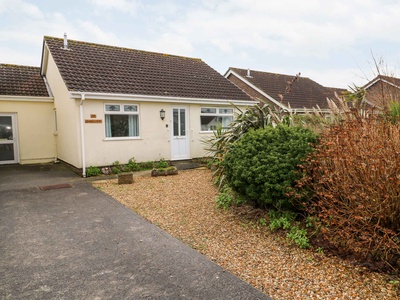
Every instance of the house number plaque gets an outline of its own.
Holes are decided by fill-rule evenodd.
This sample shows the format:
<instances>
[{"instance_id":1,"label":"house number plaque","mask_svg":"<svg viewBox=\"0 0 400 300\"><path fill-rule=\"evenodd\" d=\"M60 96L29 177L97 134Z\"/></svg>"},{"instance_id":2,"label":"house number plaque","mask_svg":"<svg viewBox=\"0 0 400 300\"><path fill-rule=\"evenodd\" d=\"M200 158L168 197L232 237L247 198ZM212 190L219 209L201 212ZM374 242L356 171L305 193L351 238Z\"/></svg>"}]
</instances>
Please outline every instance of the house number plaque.
<instances>
[{"instance_id":1,"label":"house number plaque","mask_svg":"<svg viewBox=\"0 0 400 300\"><path fill-rule=\"evenodd\" d=\"M96 124L101 123L102 123L102 120L100 119L85 119L85 123L98 123Z\"/></svg>"}]
</instances>

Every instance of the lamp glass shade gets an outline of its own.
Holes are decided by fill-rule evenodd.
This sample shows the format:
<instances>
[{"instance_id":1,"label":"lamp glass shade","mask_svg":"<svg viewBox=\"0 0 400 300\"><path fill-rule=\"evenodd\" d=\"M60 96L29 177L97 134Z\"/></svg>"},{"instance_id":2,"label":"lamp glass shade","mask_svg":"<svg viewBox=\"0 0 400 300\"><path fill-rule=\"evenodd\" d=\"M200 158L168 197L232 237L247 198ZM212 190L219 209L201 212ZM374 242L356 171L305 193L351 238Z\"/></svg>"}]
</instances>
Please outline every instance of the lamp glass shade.
<instances>
[{"instance_id":1,"label":"lamp glass shade","mask_svg":"<svg viewBox=\"0 0 400 300\"><path fill-rule=\"evenodd\" d=\"M160 111L160 116L161 120L164 120L165 116L165 112L162 108Z\"/></svg>"}]
</instances>

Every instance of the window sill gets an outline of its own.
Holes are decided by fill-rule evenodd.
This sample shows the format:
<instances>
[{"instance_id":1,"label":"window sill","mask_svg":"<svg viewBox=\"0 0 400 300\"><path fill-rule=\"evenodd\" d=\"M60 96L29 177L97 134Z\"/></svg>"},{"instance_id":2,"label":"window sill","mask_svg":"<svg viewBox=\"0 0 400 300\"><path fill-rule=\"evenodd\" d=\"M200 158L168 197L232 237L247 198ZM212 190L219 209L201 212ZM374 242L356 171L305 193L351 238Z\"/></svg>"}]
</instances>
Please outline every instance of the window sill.
<instances>
[{"instance_id":1,"label":"window sill","mask_svg":"<svg viewBox=\"0 0 400 300\"><path fill-rule=\"evenodd\" d=\"M103 138L103 141L123 141L138 140L142 140L142 138L138 137L114 137L110 138Z\"/></svg>"}]
</instances>

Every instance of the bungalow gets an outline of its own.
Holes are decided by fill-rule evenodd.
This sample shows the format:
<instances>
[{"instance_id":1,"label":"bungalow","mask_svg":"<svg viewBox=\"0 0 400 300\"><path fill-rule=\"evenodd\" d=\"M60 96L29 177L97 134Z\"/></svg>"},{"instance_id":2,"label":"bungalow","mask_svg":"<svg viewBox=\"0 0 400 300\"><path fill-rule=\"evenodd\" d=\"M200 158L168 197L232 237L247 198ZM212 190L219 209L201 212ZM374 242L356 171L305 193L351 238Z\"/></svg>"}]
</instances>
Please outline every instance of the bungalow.
<instances>
[{"instance_id":1,"label":"bungalow","mask_svg":"<svg viewBox=\"0 0 400 300\"><path fill-rule=\"evenodd\" d=\"M83 177L87 166L107 166L116 161L126 163L131 157L140 162L163 159L172 160L180 160L206 156L206 152L201 141L203 137L208 136L219 123L226 124L233 120L234 112L233 104L244 109L257 103L246 94L200 59L136 50L71 40L45 36L43 42L42 58L38 78L46 88L40 95L48 106L46 112L39 111L37 104L26 110L39 119L43 113L46 117L47 143L54 147L48 156L52 156L82 170ZM31 159L34 155L30 153L32 145L25 141L25 136L42 129L33 124L28 130L19 125L19 140L14 143L15 147L26 150ZM0 114L12 112L17 124L28 122L30 116L20 115L16 102L11 94L7 99L7 110L0 106ZM24 163L23 157L16 154L14 162ZM1 86L0 95L5 90ZM49 117L49 106L52 112ZM9 73L6 77L15 75Z\"/></svg>"},{"instance_id":2,"label":"bungalow","mask_svg":"<svg viewBox=\"0 0 400 300\"><path fill-rule=\"evenodd\" d=\"M295 76L258 71L235 68L230 67L224 76L233 83L249 95L252 99L257 100L261 99L270 104L287 111L303 113L307 110L311 110L317 106L323 111L329 109L328 105L327 98L333 99L335 92L340 95L345 89L325 87L306 77L300 77L300 74Z\"/></svg>"}]
</instances>

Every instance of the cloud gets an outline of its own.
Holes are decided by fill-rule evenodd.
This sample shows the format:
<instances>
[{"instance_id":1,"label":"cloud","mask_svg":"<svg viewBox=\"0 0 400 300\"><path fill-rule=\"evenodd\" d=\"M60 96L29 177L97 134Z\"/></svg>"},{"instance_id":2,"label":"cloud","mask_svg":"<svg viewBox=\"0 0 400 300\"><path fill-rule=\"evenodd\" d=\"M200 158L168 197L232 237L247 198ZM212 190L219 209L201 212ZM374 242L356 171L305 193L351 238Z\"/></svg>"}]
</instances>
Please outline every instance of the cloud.
<instances>
[{"instance_id":1,"label":"cloud","mask_svg":"<svg viewBox=\"0 0 400 300\"><path fill-rule=\"evenodd\" d=\"M111 45L119 45L122 43L121 42L114 33L105 31L103 30L97 25L92 22L88 21L79 21L78 24L79 28L83 30L85 34L83 35L90 37L91 40L100 43Z\"/></svg>"},{"instance_id":2,"label":"cloud","mask_svg":"<svg viewBox=\"0 0 400 300\"><path fill-rule=\"evenodd\" d=\"M316 0L297 2L289 0L273 1L243 0L229 0L225 1L211 1L199 2L188 7L176 20L171 20L160 30L187 40L195 47L199 44L211 44L223 52L230 52L234 49L240 49L251 48L264 51L269 54L276 53L286 56L314 56L320 59L327 59L331 52L337 49L348 49L355 46L359 41L368 41L368 39L384 37L393 40L397 38L396 30L400 25L400 19L397 17L400 11L400 3L389 1L346 1L342 0L329 2ZM379 10L375 9L379 5Z\"/></svg>"},{"instance_id":3,"label":"cloud","mask_svg":"<svg viewBox=\"0 0 400 300\"><path fill-rule=\"evenodd\" d=\"M128 13L132 15L135 15L140 5L137 1L133 0L111 0L113 1L107 0L91 0L90 2L96 7L99 9L103 10L107 10L111 9L126 13Z\"/></svg>"},{"instance_id":4,"label":"cloud","mask_svg":"<svg viewBox=\"0 0 400 300\"><path fill-rule=\"evenodd\" d=\"M0 14L9 13L9 14L26 16L33 19L42 19L44 16L40 9L36 6L28 2L19 0L10 1L8 0L0 0Z\"/></svg>"}]
</instances>

